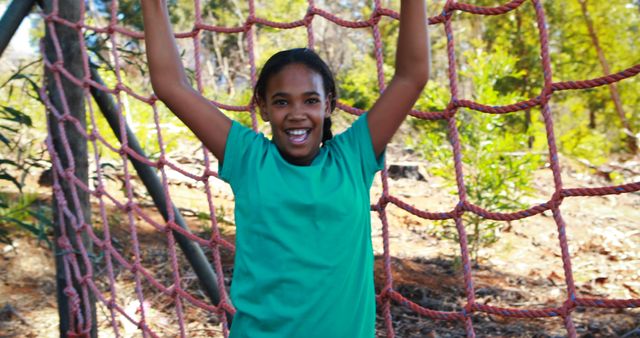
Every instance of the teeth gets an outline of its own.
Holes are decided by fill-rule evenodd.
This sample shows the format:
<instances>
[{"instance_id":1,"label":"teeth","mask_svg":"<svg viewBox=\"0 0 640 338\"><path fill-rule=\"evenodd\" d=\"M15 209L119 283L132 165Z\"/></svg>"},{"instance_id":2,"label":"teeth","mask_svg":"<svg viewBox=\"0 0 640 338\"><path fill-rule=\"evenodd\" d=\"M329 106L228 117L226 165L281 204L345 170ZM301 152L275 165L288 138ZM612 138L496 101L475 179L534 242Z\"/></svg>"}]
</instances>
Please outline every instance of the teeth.
<instances>
[{"instance_id":1,"label":"teeth","mask_svg":"<svg viewBox=\"0 0 640 338\"><path fill-rule=\"evenodd\" d=\"M291 135L295 135L298 136L303 135L307 133L307 130L305 129L296 129L292 130L288 130L287 133Z\"/></svg>"}]
</instances>

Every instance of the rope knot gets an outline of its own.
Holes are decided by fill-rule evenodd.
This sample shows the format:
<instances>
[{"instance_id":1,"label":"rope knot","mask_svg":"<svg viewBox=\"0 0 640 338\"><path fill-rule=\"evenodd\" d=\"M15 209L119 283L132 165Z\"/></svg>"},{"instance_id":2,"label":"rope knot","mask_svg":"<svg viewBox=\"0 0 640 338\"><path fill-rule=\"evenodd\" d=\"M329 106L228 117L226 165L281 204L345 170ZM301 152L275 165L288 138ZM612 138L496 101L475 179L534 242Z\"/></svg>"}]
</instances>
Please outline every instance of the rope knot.
<instances>
[{"instance_id":1,"label":"rope knot","mask_svg":"<svg viewBox=\"0 0 640 338\"><path fill-rule=\"evenodd\" d=\"M381 19L382 15L383 17L383 12L380 7L376 7L369 20L369 23L373 25L377 25Z\"/></svg>"},{"instance_id":2,"label":"rope knot","mask_svg":"<svg viewBox=\"0 0 640 338\"><path fill-rule=\"evenodd\" d=\"M217 176L216 172L208 168L206 168L202 177L201 176L201 181L205 182L207 178L210 177L215 177Z\"/></svg>"},{"instance_id":3,"label":"rope knot","mask_svg":"<svg viewBox=\"0 0 640 338\"><path fill-rule=\"evenodd\" d=\"M64 177L69 180L71 180L74 176L75 172L75 168L73 167L69 167L64 170L63 177Z\"/></svg>"},{"instance_id":4,"label":"rope knot","mask_svg":"<svg viewBox=\"0 0 640 338\"><path fill-rule=\"evenodd\" d=\"M168 233L172 231L175 226L177 229L176 223L172 221L168 221L166 226L164 227L163 231L166 233Z\"/></svg>"},{"instance_id":5,"label":"rope knot","mask_svg":"<svg viewBox=\"0 0 640 338\"><path fill-rule=\"evenodd\" d=\"M91 88L91 82L90 84L91 78L89 74L87 74L82 80L82 86L84 89L88 89Z\"/></svg>"},{"instance_id":6,"label":"rope knot","mask_svg":"<svg viewBox=\"0 0 640 338\"><path fill-rule=\"evenodd\" d=\"M119 150L118 148L118 154L121 156L125 156L127 154L126 145L127 144L123 144L120 148Z\"/></svg>"},{"instance_id":7,"label":"rope knot","mask_svg":"<svg viewBox=\"0 0 640 338\"><path fill-rule=\"evenodd\" d=\"M168 162L164 154L161 154L156 162L156 166L158 170L160 170L164 168L164 166L166 166Z\"/></svg>"},{"instance_id":8,"label":"rope knot","mask_svg":"<svg viewBox=\"0 0 640 338\"><path fill-rule=\"evenodd\" d=\"M469 317L474 311L474 309L473 304L467 303L461 310L461 314L465 317Z\"/></svg>"},{"instance_id":9,"label":"rope knot","mask_svg":"<svg viewBox=\"0 0 640 338\"><path fill-rule=\"evenodd\" d=\"M448 19L452 16L455 9L453 1L449 0L450 1L447 1L442 10L441 15L443 18Z\"/></svg>"},{"instance_id":10,"label":"rope knot","mask_svg":"<svg viewBox=\"0 0 640 338\"><path fill-rule=\"evenodd\" d=\"M468 203L465 201L459 201L459 202L456 206L452 212L452 215L457 218L461 217L467 209L466 203Z\"/></svg>"},{"instance_id":11,"label":"rope knot","mask_svg":"<svg viewBox=\"0 0 640 338\"><path fill-rule=\"evenodd\" d=\"M87 135L87 139L92 142L97 140L98 138L98 134L96 130L94 129Z\"/></svg>"},{"instance_id":12,"label":"rope knot","mask_svg":"<svg viewBox=\"0 0 640 338\"><path fill-rule=\"evenodd\" d=\"M132 211L134 208L135 202L131 201L128 201L125 205L124 203L123 211L127 212L127 213Z\"/></svg>"},{"instance_id":13,"label":"rope knot","mask_svg":"<svg viewBox=\"0 0 640 338\"><path fill-rule=\"evenodd\" d=\"M59 73L61 69L64 69L64 61L62 60L56 60L55 62L50 65L52 66L48 68L54 73Z\"/></svg>"},{"instance_id":14,"label":"rope knot","mask_svg":"<svg viewBox=\"0 0 640 338\"><path fill-rule=\"evenodd\" d=\"M58 238L57 242L60 249L63 249L63 251L70 251L73 249L67 237L61 237L59 238Z\"/></svg>"},{"instance_id":15,"label":"rope knot","mask_svg":"<svg viewBox=\"0 0 640 338\"><path fill-rule=\"evenodd\" d=\"M73 116L69 113L67 112L60 116L59 121L62 122L70 122L74 120Z\"/></svg>"},{"instance_id":16,"label":"rope knot","mask_svg":"<svg viewBox=\"0 0 640 338\"><path fill-rule=\"evenodd\" d=\"M562 196L562 191L556 191L553 195L550 201L548 202L550 209L554 209L559 207L561 204L564 198L563 194Z\"/></svg>"},{"instance_id":17,"label":"rope knot","mask_svg":"<svg viewBox=\"0 0 640 338\"><path fill-rule=\"evenodd\" d=\"M444 113L444 118L447 119L453 118L455 114L457 111L457 109L460 105L459 101L456 98L452 98L452 99L448 104L443 113Z\"/></svg>"},{"instance_id":18,"label":"rope knot","mask_svg":"<svg viewBox=\"0 0 640 338\"><path fill-rule=\"evenodd\" d=\"M390 202L389 199L388 195L385 196L383 193L379 199L376 205L375 206L377 210L377 211L382 212Z\"/></svg>"},{"instance_id":19,"label":"rope knot","mask_svg":"<svg viewBox=\"0 0 640 338\"><path fill-rule=\"evenodd\" d=\"M75 289L73 287L69 286L68 286L64 288L63 293L68 297L72 298L76 298L77 297L77 293Z\"/></svg>"},{"instance_id":20,"label":"rope knot","mask_svg":"<svg viewBox=\"0 0 640 338\"><path fill-rule=\"evenodd\" d=\"M573 296L566 300L561 307L559 312L560 314L563 318L571 314L571 313L576 306L575 301L575 295L573 295Z\"/></svg>"},{"instance_id":21,"label":"rope knot","mask_svg":"<svg viewBox=\"0 0 640 338\"><path fill-rule=\"evenodd\" d=\"M305 26L309 26L312 22L314 18L315 14L315 10L313 7L309 7L303 19L303 21L305 24Z\"/></svg>"},{"instance_id":22,"label":"rope knot","mask_svg":"<svg viewBox=\"0 0 640 338\"><path fill-rule=\"evenodd\" d=\"M106 191L105 193L104 186L100 183L93 189L93 191L92 195L97 198L99 198L105 195Z\"/></svg>"},{"instance_id":23,"label":"rope knot","mask_svg":"<svg viewBox=\"0 0 640 338\"><path fill-rule=\"evenodd\" d=\"M114 89L114 93L115 95L119 94L122 90L123 91L127 92L126 91L127 88L120 82L118 82L115 87Z\"/></svg>"},{"instance_id":24,"label":"rope knot","mask_svg":"<svg viewBox=\"0 0 640 338\"><path fill-rule=\"evenodd\" d=\"M148 326L147 326L146 322L142 321L140 321L137 326L138 328L144 332L148 332L149 330Z\"/></svg>"},{"instance_id":25,"label":"rope knot","mask_svg":"<svg viewBox=\"0 0 640 338\"><path fill-rule=\"evenodd\" d=\"M253 25L256 19L255 15L249 15L247 18L247 19L243 25L243 29L245 33L248 33L251 28Z\"/></svg>"},{"instance_id":26,"label":"rope knot","mask_svg":"<svg viewBox=\"0 0 640 338\"><path fill-rule=\"evenodd\" d=\"M50 23L55 20L53 19L58 16L58 12L56 11L52 11L52 12L45 16L44 15L44 19L45 23Z\"/></svg>"},{"instance_id":27,"label":"rope knot","mask_svg":"<svg viewBox=\"0 0 640 338\"><path fill-rule=\"evenodd\" d=\"M391 293L392 289L390 285L385 285L381 291L379 295L380 302L381 301L386 301L386 300L391 298Z\"/></svg>"},{"instance_id":28,"label":"rope knot","mask_svg":"<svg viewBox=\"0 0 640 338\"><path fill-rule=\"evenodd\" d=\"M90 227L88 223L83 223L75 229L75 231L77 234L81 234L82 232L88 230L86 229L90 229Z\"/></svg>"},{"instance_id":29,"label":"rope knot","mask_svg":"<svg viewBox=\"0 0 640 338\"><path fill-rule=\"evenodd\" d=\"M152 93L148 100L147 101L148 104L153 105L158 101L158 98L155 93Z\"/></svg>"},{"instance_id":30,"label":"rope knot","mask_svg":"<svg viewBox=\"0 0 640 338\"><path fill-rule=\"evenodd\" d=\"M80 284L82 285L86 285L88 281L92 279L93 278L92 274L87 274L83 276L82 277L79 281Z\"/></svg>"}]
</instances>

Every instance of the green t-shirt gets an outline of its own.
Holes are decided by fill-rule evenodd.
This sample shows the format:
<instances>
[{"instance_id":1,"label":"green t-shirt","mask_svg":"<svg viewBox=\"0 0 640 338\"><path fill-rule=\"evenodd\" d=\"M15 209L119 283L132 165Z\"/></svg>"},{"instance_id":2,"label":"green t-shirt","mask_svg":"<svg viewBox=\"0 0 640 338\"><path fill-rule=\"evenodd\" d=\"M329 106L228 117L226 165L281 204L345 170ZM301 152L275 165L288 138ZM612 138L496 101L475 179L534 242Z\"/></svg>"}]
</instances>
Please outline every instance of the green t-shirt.
<instances>
[{"instance_id":1,"label":"green t-shirt","mask_svg":"<svg viewBox=\"0 0 640 338\"><path fill-rule=\"evenodd\" d=\"M237 310L231 329L231 337L280 338L375 337L375 295L373 279L373 256L371 238L369 191L375 174L383 166L383 155L376 160L365 114L347 130L325 143L310 166L298 166L288 163L269 139L234 122L229 133L223 163L219 169L220 177L230 184L235 195L236 243L235 264L230 298Z\"/></svg>"}]
</instances>

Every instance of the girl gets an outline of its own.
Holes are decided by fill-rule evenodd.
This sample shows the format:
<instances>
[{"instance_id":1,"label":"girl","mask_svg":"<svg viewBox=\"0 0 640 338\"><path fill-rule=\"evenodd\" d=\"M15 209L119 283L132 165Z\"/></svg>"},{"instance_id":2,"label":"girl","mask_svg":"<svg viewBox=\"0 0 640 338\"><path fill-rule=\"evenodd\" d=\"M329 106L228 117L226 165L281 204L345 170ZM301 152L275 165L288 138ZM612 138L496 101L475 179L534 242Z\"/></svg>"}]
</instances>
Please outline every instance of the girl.
<instances>
[{"instance_id":1,"label":"girl","mask_svg":"<svg viewBox=\"0 0 640 338\"><path fill-rule=\"evenodd\" d=\"M336 105L337 93L333 77L326 64L310 49L296 49L280 52L271 57L262 69L254 94L262 118L271 124L272 141L229 119L213 104L190 86L179 58L169 23L165 0L142 0L147 55L153 89L158 97L187 125L218 159L220 177L230 184L235 194L236 236L236 252L231 299L237 311L231 329L231 337L323 337L375 337L375 295L373 279L373 255L371 243L369 190L375 173L382 168L385 147L417 99L428 79L429 69L425 0L402 0L395 75L377 102L346 131L332 138L329 118Z\"/></svg>"}]
</instances>

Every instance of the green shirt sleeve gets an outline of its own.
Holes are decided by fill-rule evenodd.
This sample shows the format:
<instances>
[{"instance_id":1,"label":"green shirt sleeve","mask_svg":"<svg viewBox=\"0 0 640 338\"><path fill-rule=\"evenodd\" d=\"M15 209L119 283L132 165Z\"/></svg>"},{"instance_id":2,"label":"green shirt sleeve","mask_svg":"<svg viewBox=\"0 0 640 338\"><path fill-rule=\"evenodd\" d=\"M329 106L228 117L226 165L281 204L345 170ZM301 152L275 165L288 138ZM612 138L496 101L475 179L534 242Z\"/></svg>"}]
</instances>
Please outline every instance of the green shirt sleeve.
<instances>
[{"instance_id":1,"label":"green shirt sleeve","mask_svg":"<svg viewBox=\"0 0 640 338\"><path fill-rule=\"evenodd\" d=\"M252 159L253 153L260 151L260 146L264 137L250 129L243 126L236 121L232 121L232 125L228 135L225 147L224 159L219 162L219 177L233 187L235 184L241 182L246 172L246 164Z\"/></svg>"},{"instance_id":2,"label":"green shirt sleeve","mask_svg":"<svg viewBox=\"0 0 640 338\"><path fill-rule=\"evenodd\" d=\"M340 134L335 137L336 146L342 148L345 153L352 157L356 157L361 163L363 175L367 184L370 184L376 172L384 168L384 160L386 148L379 157L376 158L371 137L367 119L367 112L358 118L346 131Z\"/></svg>"}]
</instances>

